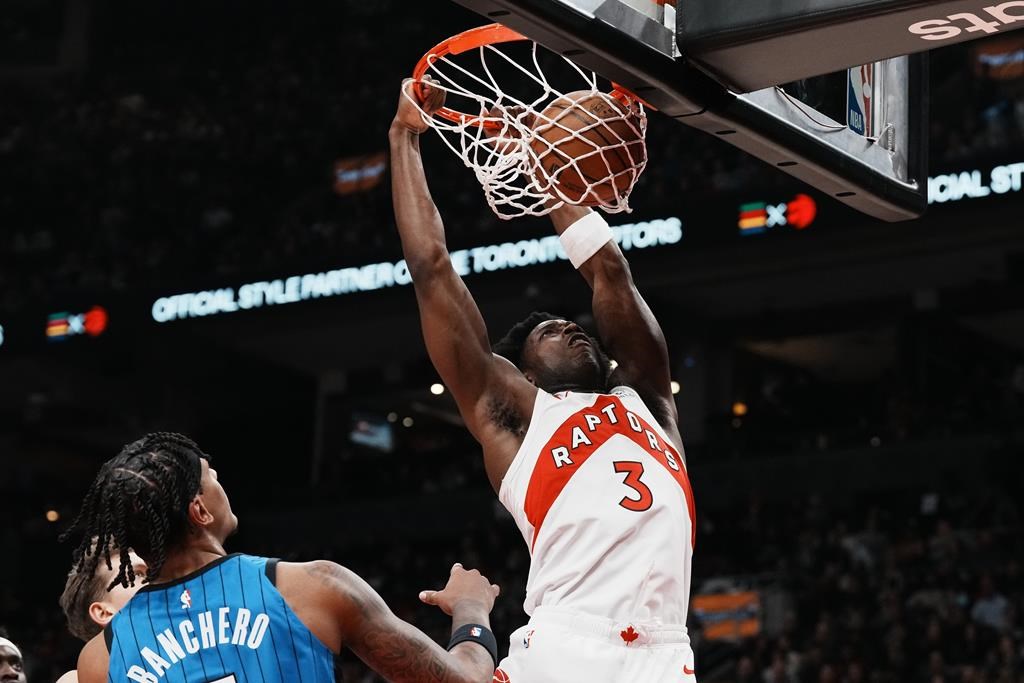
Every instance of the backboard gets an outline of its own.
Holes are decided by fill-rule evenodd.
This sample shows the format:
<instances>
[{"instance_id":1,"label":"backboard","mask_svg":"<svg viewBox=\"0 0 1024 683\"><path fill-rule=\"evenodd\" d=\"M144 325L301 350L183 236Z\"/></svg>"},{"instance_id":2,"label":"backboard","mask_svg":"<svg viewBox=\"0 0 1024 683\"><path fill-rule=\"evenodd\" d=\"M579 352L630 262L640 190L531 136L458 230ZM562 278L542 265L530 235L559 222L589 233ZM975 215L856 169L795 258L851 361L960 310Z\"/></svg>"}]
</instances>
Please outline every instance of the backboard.
<instances>
[{"instance_id":1,"label":"backboard","mask_svg":"<svg viewBox=\"0 0 1024 683\"><path fill-rule=\"evenodd\" d=\"M698 0L679 0L679 15L674 0L455 0L490 20L502 23L575 62L627 88L665 115L722 139L865 213L891 222L921 216L927 205L927 64L925 55L898 57L823 76L830 69L827 62L816 68L813 51L807 53L802 79L742 93L743 88L686 52L683 3ZM787 80L801 69L784 71Z\"/></svg>"}]
</instances>

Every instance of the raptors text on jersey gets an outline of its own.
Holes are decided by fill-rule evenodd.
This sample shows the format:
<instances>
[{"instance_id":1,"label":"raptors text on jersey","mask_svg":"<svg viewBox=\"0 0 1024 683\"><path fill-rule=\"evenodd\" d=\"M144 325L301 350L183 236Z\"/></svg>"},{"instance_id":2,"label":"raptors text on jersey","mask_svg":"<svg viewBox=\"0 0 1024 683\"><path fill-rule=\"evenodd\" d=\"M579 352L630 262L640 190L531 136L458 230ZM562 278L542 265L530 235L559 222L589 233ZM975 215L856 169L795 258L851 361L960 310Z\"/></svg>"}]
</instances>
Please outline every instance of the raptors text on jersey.
<instances>
[{"instance_id":1,"label":"raptors text on jersey","mask_svg":"<svg viewBox=\"0 0 1024 683\"><path fill-rule=\"evenodd\" d=\"M620 387L607 394L565 392L554 395L539 391L527 436L504 478L499 495L503 504L512 513L532 553L525 608L530 615L537 606L558 607L606 617L685 624L695 529L694 501L680 445L673 444L634 389Z\"/></svg>"}]
</instances>

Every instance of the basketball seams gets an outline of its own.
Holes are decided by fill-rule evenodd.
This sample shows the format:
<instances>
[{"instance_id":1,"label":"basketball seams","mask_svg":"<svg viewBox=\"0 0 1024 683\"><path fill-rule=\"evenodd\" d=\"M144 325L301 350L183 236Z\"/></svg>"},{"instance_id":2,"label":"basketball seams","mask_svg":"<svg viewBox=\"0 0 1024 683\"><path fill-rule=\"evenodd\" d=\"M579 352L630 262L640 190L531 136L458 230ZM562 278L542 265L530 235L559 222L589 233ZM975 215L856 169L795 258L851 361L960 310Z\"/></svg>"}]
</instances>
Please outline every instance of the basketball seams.
<instances>
[{"instance_id":1,"label":"basketball seams","mask_svg":"<svg viewBox=\"0 0 1024 683\"><path fill-rule=\"evenodd\" d=\"M616 202L627 194L638 176L638 171L646 162L642 126L630 119L632 112L618 103L609 101L599 93L584 92L575 96L571 93L551 103L541 115L544 123L534 128L530 147L540 167L535 175L542 189L574 203L605 205ZM595 169L598 162L602 167L599 172Z\"/></svg>"},{"instance_id":2,"label":"basketball seams","mask_svg":"<svg viewBox=\"0 0 1024 683\"><path fill-rule=\"evenodd\" d=\"M583 120L576 111L569 109L573 104L556 101L545 110L545 114L555 107L560 111L553 117L544 116L549 121L535 130L536 136L534 140L542 141L548 149L537 157L542 168L545 168L544 159L553 154L557 156L561 162L556 168L544 169L551 178L552 183L557 185L561 188L568 189L582 196L591 194L590 187L603 181L603 178L595 178L586 173L579 167L578 162L584 156L588 157L597 151L597 148L585 155L570 154L562 149L563 143L585 144L589 142L574 135L574 130L560 124L567 117ZM573 170L588 187L583 187L563 177L566 169ZM564 134L553 141L543 136L550 131L556 131Z\"/></svg>"}]
</instances>

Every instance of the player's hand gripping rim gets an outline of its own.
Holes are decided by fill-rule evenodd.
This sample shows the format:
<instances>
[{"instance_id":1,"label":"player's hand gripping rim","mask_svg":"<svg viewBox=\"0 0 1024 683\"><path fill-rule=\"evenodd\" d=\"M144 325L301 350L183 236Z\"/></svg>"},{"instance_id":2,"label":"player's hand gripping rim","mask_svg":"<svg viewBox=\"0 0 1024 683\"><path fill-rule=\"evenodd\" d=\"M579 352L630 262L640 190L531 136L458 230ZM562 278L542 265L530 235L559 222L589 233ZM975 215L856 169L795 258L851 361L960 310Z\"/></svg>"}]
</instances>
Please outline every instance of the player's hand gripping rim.
<instances>
[{"instance_id":1,"label":"player's hand gripping rim","mask_svg":"<svg viewBox=\"0 0 1024 683\"><path fill-rule=\"evenodd\" d=\"M424 76L419 88L414 87L415 81L411 78L404 79L398 105L397 112L392 125L402 128L416 134L421 134L430 127L424 118L424 114L431 116L444 106L446 95L445 90L435 85L435 81L429 76Z\"/></svg>"}]
</instances>

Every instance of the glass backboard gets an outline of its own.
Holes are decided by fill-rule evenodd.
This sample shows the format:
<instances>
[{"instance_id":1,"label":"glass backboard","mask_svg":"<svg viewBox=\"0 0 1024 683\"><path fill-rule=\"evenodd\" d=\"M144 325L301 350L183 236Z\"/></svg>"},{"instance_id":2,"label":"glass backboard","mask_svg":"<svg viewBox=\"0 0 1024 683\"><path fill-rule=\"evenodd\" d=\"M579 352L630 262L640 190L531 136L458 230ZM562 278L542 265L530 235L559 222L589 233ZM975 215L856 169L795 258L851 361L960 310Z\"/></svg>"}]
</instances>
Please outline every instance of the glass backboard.
<instances>
[{"instance_id":1,"label":"glass backboard","mask_svg":"<svg viewBox=\"0 0 1024 683\"><path fill-rule=\"evenodd\" d=\"M895 58L830 74L819 74L742 94L688 55L678 39L683 7L670 0L455 0L490 20L502 23L636 93L665 116L718 137L868 214L891 222L921 216L927 205L927 61L923 55Z\"/></svg>"}]
</instances>

